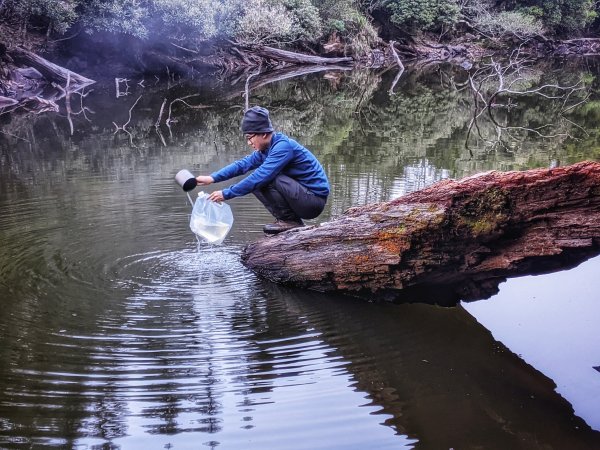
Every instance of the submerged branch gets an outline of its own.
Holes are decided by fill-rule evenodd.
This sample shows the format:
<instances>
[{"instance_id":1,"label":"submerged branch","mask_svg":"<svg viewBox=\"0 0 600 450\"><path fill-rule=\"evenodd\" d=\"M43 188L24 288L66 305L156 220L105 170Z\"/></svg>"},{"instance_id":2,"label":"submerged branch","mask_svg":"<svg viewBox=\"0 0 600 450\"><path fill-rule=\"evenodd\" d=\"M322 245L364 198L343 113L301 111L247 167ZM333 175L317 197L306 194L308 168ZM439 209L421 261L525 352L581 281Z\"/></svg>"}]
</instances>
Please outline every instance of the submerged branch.
<instances>
[{"instance_id":1,"label":"submerged branch","mask_svg":"<svg viewBox=\"0 0 600 450\"><path fill-rule=\"evenodd\" d=\"M114 133L112 134L116 134L120 131L124 131L129 137L131 146L134 146L133 141L133 136L126 128L127 126L130 122L132 118L132 112L135 107L139 101L142 97L142 95L140 95L133 104L129 110L128 119L122 126L117 125L114 121L112 123L115 125L116 129Z\"/></svg>"},{"instance_id":2,"label":"submerged branch","mask_svg":"<svg viewBox=\"0 0 600 450\"><path fill-rule=\"evenodd\" d=\"M573 108L565 106L574 93L586 89L582 82L566 86L555 83L547 83L534 88L524 89L516 89L515 86L526 81L528 77L523 73L530 60L521 57L521 46L512 52L507 64L503 65L491 58L489 63L484 65L473 74L469 76L468 83L473 93L474 103L473 117L469 125L464 147L469 148L469 141L473 128L477 129L478 136L487 143L505 145L502 139L502 133L516 130L531 133L541 138L572 137L568 132L562 133L544 134L542 130L553 125L549 123L538 127L514 126L508 125L508 116L505 123L503 124L494 116L494 110L502 106L508 111L517 105L512 101L514 97L525 96L535 96L551 100L562 100L562 105L559 116ZM487 116L496 131L496 138L491 140L484 137L478 124L483 112L487 112ZM495 102L500 97L507 97L508 101L504 105ZM584 99L576 103L573 107L581 104L589 98L589 93Z\"/></svg>"}]
</instances>

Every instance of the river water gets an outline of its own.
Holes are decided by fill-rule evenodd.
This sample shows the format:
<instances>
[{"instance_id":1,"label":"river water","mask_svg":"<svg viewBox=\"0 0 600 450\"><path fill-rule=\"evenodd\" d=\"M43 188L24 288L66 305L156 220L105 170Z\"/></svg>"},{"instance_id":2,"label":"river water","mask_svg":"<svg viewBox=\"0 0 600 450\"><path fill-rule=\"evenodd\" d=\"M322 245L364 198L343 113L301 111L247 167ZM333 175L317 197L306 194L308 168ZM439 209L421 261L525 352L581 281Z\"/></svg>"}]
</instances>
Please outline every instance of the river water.
<instances>
[{"instance_id":1,"label":"river water","mask_svg":"<svg viewBox=\"0 0 600 450\"><path fill-rule=\"evenodd\" d=\"M600 449L600 277L600 257L565 272L508 280L494 297L449 308L417 304L392 305L284 288L261 280L239 262L243 245L263 237L262 225L272 219L252 196L229 201L236 221L222 246L199 245L189 228L190 203L172 178L180 168L204 175L249 152L239 131L246 77L234 80L206 76L184 81L168 74L116 84L114 78L99 80L83 97L72 95L70 118L62 102L60 113L2 115L0 146L0 448L155 449L506 449ZM349 207L392 199L445 178L459 178L487 170L518 170L600 159L597 67L589 62L572 70L564 63L532 69L519 88L530 89L556 82L567 85L583 80L587 90L559 99L520 95L496 107L496 125L484 113L468 132L476 108L464 69L445 67L410 67L393 86L396 73L331 71L273 81L260 76L250 79L249 103L269 107L276 127L310 147L323 163L333 188L325 213L311 224L334 218Z\"/></svg>"}]
</instances>

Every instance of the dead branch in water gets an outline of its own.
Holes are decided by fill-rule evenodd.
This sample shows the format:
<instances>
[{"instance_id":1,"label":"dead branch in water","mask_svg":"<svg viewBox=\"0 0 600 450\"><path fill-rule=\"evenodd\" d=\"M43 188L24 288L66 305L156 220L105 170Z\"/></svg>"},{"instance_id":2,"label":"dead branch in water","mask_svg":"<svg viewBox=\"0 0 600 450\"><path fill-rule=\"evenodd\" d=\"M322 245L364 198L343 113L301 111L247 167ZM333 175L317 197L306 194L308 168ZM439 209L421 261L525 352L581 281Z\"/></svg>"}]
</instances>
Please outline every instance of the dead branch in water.
<instances>
[{"instance_id":1,"label":"dead branch in water","mask_svg":"<svg viewBox=\"0 0 600 450\"><path fill-rule=\"evenodd\" d=\"M132 111L142 97L142 95L140 95L136 100L129 110L129 116L127 122L126 122L121 126L117 125L114 121L112 123L115 125L116 129L114 133L112 134L116 135L119 131L122 131L129 135L130 143L133 147L134 146L133 141L133 137L131 133L126 129L126 127L130 122L132 118Z\"/></svg>"},{"instance_id":2,"label":"dead branch in water","mask_svg":"<svg viewBox=\"0 0 600 450\"><path fill-rule=\"evenodd\" d=\"M244 94L245 98L245 110L246 112L249 108L249 85L251 78L252 78L257 75L260 74L260 66L259 69L255 72L249 75L246 80L245 85L245 90Z\"/></svg>"},{"instance_id":3,"label":"dead branch in water","mask_svg":"<svg viewBox=\"0 0 600 450\"><path fill-rule=\"evenodd\" d=\"M392 54L397 65L399 69L397 74L388 92L389 92L390 96L394 94L394 89L397 83L404 72L405 68L394 46L396 41L390 41L389 46Z\"/></svg>"},{"instance_id":4,"label":"dead branch in water","mask_svg":"<svg viewBox=\"0 0 600 450\"><path fill-rule=\"evenodd\" d=\"M173 105L177 103L182 103L186 106L192 109L202 109L209 108L212 106L202 104L196 105L192 105L185 100L192 98L200 96L200 94L193 94L175 99L169 103L168 114L165 124L168 128L171 139L173 135L171 127L171 124L176 122L176 120L172 119L172 113ZM159 135L162 139L162 135L159 131Z\"/></svg>"},{"instance_id":5,"label":"dead branch in water","mask_svg":"<svg viewBox=\"0 0 600 450\"><path fill-rule=\"evenodd\" d=\"M201 94L193 94L183 97L177 98L170 102L168 112L168 116L165 122L170 128L170 124L175 122L176 120L171 119L173 105L177 103L182 103L186 106L192 109L202 109L209 108L212 106L201 104L197 105L193 105L187 102L186 99L197 97Z\"/></svg>"},{"instance_id":6,"label":"dead branch in water","mask_svg":"<svg viewBox=\"0 0 600 450\"><path fill-rule=\"evenodd\" d=\"M120 97L129 95L130 93L129 91L130 87L128 83L130 79L124 78L115 78L115 80L116 98L120 98ZM126 88L125 91L121 91L120 87L121 83L125 83Z\"/></svg>"},{"instance_id":7,"label":"dead branch in water","mask_svg":"<svg viewBox=\"0 0 600 450\"><path fill-rule=\"evenodd\" d=\"M324 65L333 64L352 63L354 60L350 57L330 58L304 54L274 48L266 46L261 46L253 49L253 52L264 58L295 64L305 64Z\"/></svg>"},{"instance_id":8,"label":"dead branch in water","mask_svg":"<svg viewBox=\"0 0 600 450\"><path fill-rule=\"evenodd\" d=\"M159 115L155 123L155 130L160 139L163 144L163 146L166 146L166 142L162 133L160 129L160 124L163 114L164 110L167 100L168 99L164 98L159 112Z\"/></svg>"},{"instance_id":9,"label":"dead branch in water","mask_svg":"<svg viewBox=\"0 0 600 450\"><path fill-rule=\"evenodd\" d=\"M564 118L565 113L586 101L589 95L573 104L567 105L574 93L584 90L585 86L580 82L567 86L556 84L546 84L530 89L518 89L519 84L527 82L528 78L526 72L532 61L521 56L521 47L512 53L508 63L503 64L492 58L478 70L469 75L468 84L472 91L474 104L473 111L473 116L469 124L465 141L465 147L469 150L469 139L475 129L479 138L492 147L499 145L508 150L507 144L503 138L504 133L513 140L517 139L510 133L515 132L531 133L541 138L572 137L568 132L562 132L549 134L544 131L556 125L549 123L535 127L516 126L508 124L508 117L502 124L494 112L500 109L509 111L517 106L513 98L524 96L536 96L550 100L562 100L562 106L559 115ZM480 119L485 114L494 128L496 136L493 140L485 136L480 127ZM496 101L501 98L506 99L502 104Z\"/></svg>"}]
</instances>

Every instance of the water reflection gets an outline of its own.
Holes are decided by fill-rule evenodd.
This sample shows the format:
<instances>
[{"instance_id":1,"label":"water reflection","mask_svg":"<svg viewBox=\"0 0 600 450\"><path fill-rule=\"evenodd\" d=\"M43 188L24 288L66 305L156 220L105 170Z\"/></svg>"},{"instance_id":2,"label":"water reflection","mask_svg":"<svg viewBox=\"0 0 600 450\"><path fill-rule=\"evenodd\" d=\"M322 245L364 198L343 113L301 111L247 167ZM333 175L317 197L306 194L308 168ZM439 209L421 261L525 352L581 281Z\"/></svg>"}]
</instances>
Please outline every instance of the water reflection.
<instances>
[{"instance_id":1,"label":"water reflection","mask_svg":"<svg viewBox=\"0 0 600 450\"><path fill-rule=\"evenodd\" d=\"M238 263L242 246L262 236L262 225L271 218L251 197L231 201L236 221L223 247L199 249L187 225L191 207L172 179L180 168L207 174L248 151L239 131L244 80L198 84L132 86L130 95L115 98L114 82L98 84L85 100L94 115L73 117L74 135L65 116L4 117L0 139L0 294L0 447L185 448L199 443L212 448L464 448L595 448L599 439L553 389L552 382L511 353L461 309L375 305L285 290L263 284ZM471 115L470 94L459 86L465 72L442 69L404 72L391 98L388 92L393 75L374 72L337 72L326 77L319 74L257 86L249 100L269 106L278 128L305 143L322 159L334 189L322 221L352 206L390 199L447 177L459 177L483 170L525 168L599 157L595 143L597 111L592 105L571 112L589 135L575 146L564 140L517 142L509 151L474 145L469 151L463 145ZM553 109L526 105L513 119L547 120ZM547 70L538 81L580 75ZM126 123L131 109L130 135L114 129ZM156 124L162 105L173 108L164 115L158 131ZM176 100L194 94L194 109Z\"/></svg>"},{"instance_id":2,"label":"water reflection","mask_svg":"<svg viewBox=\"0 0 600 450\"><path fill-rule=\"evenodd\" d=\"M278 296L322 330L326 341L336 346L343 355L350 360L349 370L355 375L357 388L368 392L375 401L383 405L383 412L392 415L385 423L418 440L414 448L430 449L459 447L476 448L594 448L600 444L600 433L592 431L583 421L574 415L570 404L554 392L552 381L518 358L461 308L445 308L423 305L395 305L369 304L347 298L336 298L270 286L278 292Z\"/></svg>"},{"instance_id":3,"label":"water reflection","mask_svg":"<svg viewBox=\"0 0 600 450\"><path fill-rule=\"evenodd\" d=\"M442 180L450 178L450 171L447 169L439 169L427 159L425 158L420 161L413 164L408 165L404 168L403 175L400 179L397 179L391 189L390 198L396 198L411 192L417 191Z\"/></svg>"},{"instance_id":4,"label":"water reflection","mask_svg":"<svg viewBox=\"0 0 600 450\"><path fill-rule=\"evenodd\" d=\"M472 93L464 87L469 72L453 67L439 67L434 70L408 70L397 87L397 95L390 96L387 90L392 74L381 75L376 72L336 72L335 78L314 74L308 78L254 84L251 100L269 106L278 128L306 143L323 161L335 187L347 197L334 199L332 210L336 215L352 204L355 193L362 202L376 201L414 190L442 177L458 178L484 170L530 168L577 161L597 154L591 137L595 128L593 101L569 111L570 128L567 135L581 138L574 156L568 136L544 140L535 135L524 136L499 148L489 148L484 140L464 148L473 114ZM83 168L90 163L83 148L97 148L96 157L106 158L105 150L120 149L116 159L126 157L125 165L135 163L136 155L142 157L184 147L195 152L197 158L191 163L197 167L220 155L225 162L244 153L245 146L239 135L238 124L244 104L241 94L245 87L245 79L217 83L213 81L200 85L136 86L129 96L114 98L114 82L98 84L86 100L96 113L90 120L77 118L74 137L69 137L68 123L61 117L48 115L29 118L6 118L4 142L21 148L19 152L3 152L0 164L21 177L33 166L20 160L20 152L56 151L61 148L70 148L74 158L83 157L72 169ZM564 103L542 98L520 98L518 106L511 109L510 123L529 125L554 122ZM573 84L580 78L580 71L569 72L549 65L539 69L530 81L533 85L550 83ZM427 181L417 182L408 167L419 167L425 161L442 175L426 175ZM97 160L92 162L100 169L111 162ZM127 122L128 135L117 129ZM23 163L30 165L25 172L17 167ZM22 141L9 136L22 136Z\"/></svg>"},{"instance_id":5,"label":"water reflection","mask_svg":"<svg viewBox=\"0 0 600 450\"><path fill-rule=\"evenodd\" d=\"M600 335L598 331L600 312L596 294L600 288L600 284L597 276L600 265L600 258L596 257L569 271L553 274L512 279L501 285L499 293L488 301L463 304L465 308L499 340L533 366L551 378L556 384L556 391L563 396L573 405L576 414L584 418L589 425L600 431L600 378L594 368L600 361Z\"/></svg>"}]
</instances>

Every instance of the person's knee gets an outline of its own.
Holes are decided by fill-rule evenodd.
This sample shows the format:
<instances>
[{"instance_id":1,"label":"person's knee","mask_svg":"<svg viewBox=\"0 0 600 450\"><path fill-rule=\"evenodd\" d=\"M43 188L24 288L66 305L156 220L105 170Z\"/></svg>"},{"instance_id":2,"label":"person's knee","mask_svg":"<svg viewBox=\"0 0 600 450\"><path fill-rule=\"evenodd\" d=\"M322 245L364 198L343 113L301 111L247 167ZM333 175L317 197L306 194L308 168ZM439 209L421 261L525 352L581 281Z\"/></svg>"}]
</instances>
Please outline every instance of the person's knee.
<instances>
[{"instance_id":1,"label":"person's knee","mask_svg":"<svg viewBox=\"0 0 600 450\"><path fill-rule=\"evenodd\" d=\"M303 219L307 219L308 220L317 218L323 211L325 207L317 206L306 210L302 216Z\"/></svg>"},{"instance_id":2,"label":"person's knee","mask_svg":"<svg viewBox=\"0 0 600 450\"><path fill-rule=\"evenodd\" d=\"M280 174L274 178L270 184L271 186L281 192L288 192L293 187L300 184L297 181L285 175Z\"/></svg>"}]
</instances>

